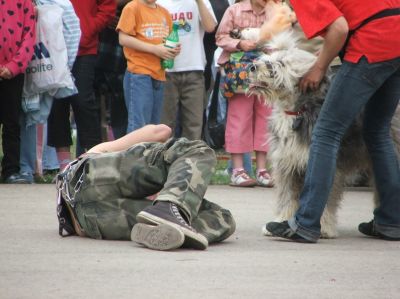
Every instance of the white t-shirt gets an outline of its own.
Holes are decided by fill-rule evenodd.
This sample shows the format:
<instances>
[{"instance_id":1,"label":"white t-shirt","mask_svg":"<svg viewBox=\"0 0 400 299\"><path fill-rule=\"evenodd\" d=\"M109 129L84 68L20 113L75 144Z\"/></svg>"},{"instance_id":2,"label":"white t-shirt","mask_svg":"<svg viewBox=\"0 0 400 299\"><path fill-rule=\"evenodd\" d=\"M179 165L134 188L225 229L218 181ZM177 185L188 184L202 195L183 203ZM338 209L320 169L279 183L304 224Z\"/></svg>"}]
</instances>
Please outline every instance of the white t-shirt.
<instances>
[{"instance_id":1,"label":"white t-shirt","mask_svg":"<svg viewBox=\"0 0 400 299\"><path fill-rule=\"evenodd\" d=\"M198 7L195 0L158 0L157 3L167 9L171 13L172 21L178 24L179 28L178 32L179 36L179 41L181 45L181 51L174 61L174 68L166 71L173 72L188 71L199 70L204 71L206 61L203 40L205 31L201 24L200 20L201 20ZM202 0L214 18L216 20L212 7L209 0Z\"/></svg>"}]
</instances>

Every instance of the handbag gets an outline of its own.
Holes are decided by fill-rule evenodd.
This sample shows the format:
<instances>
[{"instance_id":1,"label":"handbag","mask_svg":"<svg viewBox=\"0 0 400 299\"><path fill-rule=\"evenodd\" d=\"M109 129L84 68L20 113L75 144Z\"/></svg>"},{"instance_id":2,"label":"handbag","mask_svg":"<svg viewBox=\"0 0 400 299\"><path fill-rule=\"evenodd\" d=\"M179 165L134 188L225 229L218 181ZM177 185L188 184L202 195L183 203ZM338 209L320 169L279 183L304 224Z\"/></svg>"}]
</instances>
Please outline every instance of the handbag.
<instances>
[{"instance_id":1,"label":"handbag","mask_svg":"<svg viewBox=\"0 0 400 299\"><path fill-rule=\"evenodd\" d=\"M228 62L223 65L223 69L225 73L224 80L224 87L223 94L227 99L238 93L246 93L249 84L248 80L248 66L254 62L263 52L257 51L249 51L245 52L237 52L231 53L230 57Z\"/></svg>"},{"instance_id":2,"label":"handbag","mask_svg":"<svg viewBox=\"0 0 400 299\"><path fill-rule=\"evenodd\" d=\"M220 82L221 75L219 71L216 76L216 77L212 94L211 99L210 107L208 116L205 123L203 133L203 139L211 148L215 149L219 149L224 147L225 141L225 122L218 123L217 119L218 107L218 101Z\"/></svg>"},{"instance_id":3,"label":"handbag","mask_svg":"<svg viewBox=\"0 0 400 299\"><path fill-rule=\"evenodd\" d=\"M37 23L36 27L37 39L34 48L34 54L25 72L25 77L23 91L23 97L29 97L36 94L47 92L54 91L60 88L66 87L72 89L74 88L74 84L68 64L68 55L63 33L63 26L62 19L63 9L57 5L43 4L45 5L37 5Z\"/></svg>"}]
</instances>

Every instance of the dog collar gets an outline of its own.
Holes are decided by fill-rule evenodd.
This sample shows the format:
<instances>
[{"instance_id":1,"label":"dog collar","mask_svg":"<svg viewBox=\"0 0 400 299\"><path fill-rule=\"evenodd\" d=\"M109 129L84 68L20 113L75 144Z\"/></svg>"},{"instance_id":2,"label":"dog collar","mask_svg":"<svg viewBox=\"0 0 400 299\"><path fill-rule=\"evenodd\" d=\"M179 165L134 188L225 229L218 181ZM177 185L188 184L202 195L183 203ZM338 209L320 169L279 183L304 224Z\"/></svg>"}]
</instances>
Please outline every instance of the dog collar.
<instances>
[{"instance_id":1,"label":"dog collar","mask_svg":"<svg viewBox=\"0 0 400 299\"><path fill-rule=\"evenodd\" d=\"M298 116L303 114L306 110L305 107L302 107L300 110L296 111L291 111L285 110L285 112L284 110L285 114L294 116Z\"/></svg>"}]
</instances>

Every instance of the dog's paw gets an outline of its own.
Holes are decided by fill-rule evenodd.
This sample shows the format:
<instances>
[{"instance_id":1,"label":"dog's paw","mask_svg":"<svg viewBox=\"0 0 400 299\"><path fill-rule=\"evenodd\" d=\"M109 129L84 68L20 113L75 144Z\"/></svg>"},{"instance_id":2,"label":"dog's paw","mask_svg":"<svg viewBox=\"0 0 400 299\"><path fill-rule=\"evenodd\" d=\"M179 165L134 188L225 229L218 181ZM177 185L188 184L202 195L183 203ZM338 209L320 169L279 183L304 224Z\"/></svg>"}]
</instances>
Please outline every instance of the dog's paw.
<instances>
[{"instance_id":1,"label":"dog's paw","mask_svg":"<svg viewBox=\"0 0 400 299\"><path fill-rule=\"evenodd\" d=\"M338 233L336 229L332 229L322 228L321 231L321 238L326 239L333 239L338 237Z\"/></svg>"}]
</instances>

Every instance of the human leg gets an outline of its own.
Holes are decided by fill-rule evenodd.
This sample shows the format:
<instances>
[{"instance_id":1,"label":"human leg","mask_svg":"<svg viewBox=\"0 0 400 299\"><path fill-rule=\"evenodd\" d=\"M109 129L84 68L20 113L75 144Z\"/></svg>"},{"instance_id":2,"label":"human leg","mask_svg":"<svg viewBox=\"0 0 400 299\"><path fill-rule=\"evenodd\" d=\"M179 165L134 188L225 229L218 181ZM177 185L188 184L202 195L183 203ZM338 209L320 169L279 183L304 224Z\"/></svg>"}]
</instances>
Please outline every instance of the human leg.
<instances>
[{"instance_id":1,"label":"human leg","mask_svg":"<svg viewBox=\"0 0 400 299\"><path fill-rule=\"evenodd\" d=\"M11 176L14 176L18 174L20 169L19 162L20 164L20 124L21 104L21 100L24 76L22 74L10 79L5 79L0 81L0 90L1 94L0 105L0 120L3 126L2 129L2 147L4 156L1 162L2 169L1 172L2 177L7 183L7 179L12 184Z\"/></svg>"},{"instance_id":2,"label":"human leg","mask_svg":"<svg viewBox=\"0 0 400 299\"><path fill-rule=\"evenodd\" d=\"M51 147L47 145L47 123L46 123L42 125L44 126L39 126L39 130L42 130L43 140L43 142L42 167L44 171L55 171L60 169L60 166L57 157L56 151L54 147Z\"/></svg>"},{"instance_id":3,"label":"human leg","mask_svg":"<svg viewBox=\"0 0 400 299\"><path fill-rule=\"evenodd\" d=\"M76 85L79 93L71 97L71 103L77 128L77 134L80 144L85 152L86 151L95 145L100 143L102 141L101 134L100 105L99 100L95 98L94 89L95 68L96 60L96 55L85 55L83 56L78 56L73 67L72 72L76 80Z\"/></svg>"},{"instance_id":4,"label":"human leg","mask_svg":"<svg viewBox=\"0 0 400 299\"><path fill-rule=\"evenodd\" d=\"M256 181L250 177L243 169L243 153L249 152L253 152L253 107L254 97L249 97L243 94L235 94L229 101L227 116L227 121L225 135L225 148L227 152L231 153L232 163L233 168L232 172L231 183L232 186L237 186L252 187L256 185Z\"/></svg>"},{"instance_id":5,"label":"human leg","mask_svg":"<svg viewBox=\"0 0 400 299\"><path fill-rule=\"evenodd\" d=\"M267 160L267 152L269 148L268 139L268 119L272 111L271 107L267 105L257 97L254 101L254 148L256 152L256 178L259 186L266 187L273 187L273 181L271 177L266 168Z\"/></svg>"},{"instance_id":6,"label":"human leg","mask_svg":"<svg viewBox=\"0 0 400 299\"><path fill-rule=\"evenodd\" d=\"M167 71L163 99L163 105L161 117L161 123L168 125L174 133L176 126L177 120L178 106L180 94L179 95L178 84L180 73L168 73Z\"/></svg>"},{"instance_id":7,"label":"human leg","mask_svg":"<svg viewBox=\"0 0 400 299\"><path fill-rule=\"evenodd\" d=\"M125 135L127 130L127 111L123 93L123 75L119 74L115 76L115 81L108 80L112 85L112 81L117 86L112 89L113 93L113 96L110 101L110 116L111 120L110 120L113 133L114 137L117 139Z\"/></svg>"},{"instance_id":8,"label":"human leg","mask_svg":"<svg viewBox=\"0 0 400 299\"><path fill-rule=\"evenodd\" d=\"M152 112L153 106L153 87L152 78L148 75L135 74L128 71L126 71L124 79L124 93L128 116L128 120L127 133L131 132L144 126L145 125L150 123L151 119Z\"/></svg>"},{"instance_id":9,"label":"human leg","mask_svg":"<svg viewBox=\"0 0 400 299\"><path fill-rule=\"evenodd\" d=\"M233 234L236 228L236 224L230 211L223 208L216 204L205 199L203 199L198 215L192 220L192 225L196 230L207 238L209 244L222 241L226 239Z\"/></svg>"},{"instance_id":10,"label":"human leg","mask_svg":"<svg viewBox=\"0 0 400 299\"><path fill-rule=\"evenodd\" d=\"M163 107L164 91L164 87L165 83L162 81L157 80L152 78L151 83L152 81L152 87L153 95L151 103L152 103L152 107L151 107L149 124L160 124L161 116Z\"/></svg>"},{"instance_id":11,"label":"human leg","mask_svg":"<svg viewBox=\"0 0 400 299\"><path fill-rule=\"evenodd\" d=\"M183 246L199 249L206 249L208 245L208 239L212 242L219 241L229 236L234 231L234 221L231 220L229 212L221 209L215 205L207 202L203 202L203 197L212 174L213 167L215 166L215 155L212 150L201 141L191 141L184 138L176 140L173 145L169 147L164 154L165 161L158 161L162 164L166 162L171 165L168 172L166 181L156 200L155 205L139 213L137 218L139 222L155 224L163 223L172 225L183 231L185 235L185 241ZM219 232L211 232L211 228L218 228ZM204 230L197 232L193 225ZM204 237L202 232L205 232Z\"/></svg>"},{"instance_id":12,"label":"human leg","mask_svg":"<svg viewBox=\"0 0 400 299\"><path fill-rule=\"evenodd\" d=\"M34 179L33 178L35 172L36 164L36 124L28 125L27 127L25 119L25 115L22 115L21 120L21 134L20 157L20 174L21 178L27 183L33 183Z\"/></svg>"},{"instance_id":13,"label":"human leg","mask_svg":"<svg viewBox=\"0 0 400 299\"><path fill-rule=\"evenodd\" d=\"M154 206L138 214L138 221L141 222L154 224L165 223L169 223L182 230L185 235L185 246L201 249L205 249L208 245L207 239L203 236L195 231L190 225L195 217L198 215L202 200L211 177L216 161L214 152L202 141L197 140L192 141L182 138L166 146L164 154L164 159L157 162L162 164L166 163L170 164L164 186L158 195Z\"/></svg>"},{"instance_id":14,"label":"human leg","mask_svg":"<svg viewBox=\"0 0 400 299\"><path fill-rule=\"evenodd\" d=\"M47 144L52 147L56 148L56 153L61 171L68 165L71 160L71 156L70 147L72 144L71 132L70 115L70 102L71 98L66 98L62 99L55 99L52 105L47 124Z\"/></svg>"},{"instance_id":15,"label":"human leg","mask_svg":"<svg viewBox=\"0 0 400 299\"><path fill-rule=\"evenodd\" d=\"M337 154L343 135L364 106L376 91L394 71L392 67L384 63L369 64L364 57L358 64L344 63L340 69L327 95L315 127L313 133L304 186L300 198L300 206L294 217L287 222L292 231L311 242L316 242L320 235L320 219L328 199L336 169L336 162ZM273 234L284 237L274 230L275 222L266 227Z\"/></svg>"},{"instance_id":16,"label":"human leg","mask_svg":"<svg viewBox=\"0 0 400 299\"><path fill-rule=\"evenodd\" d=\"M364 124L364 139L368 148L372 162L376 186L379 196L379 205L374 211L373 231L383 238L400 240L400 204L399 200L400 188L400 170L398 158L391 136L391 122L399 102L400 96L400 58L397 65L397 72L390 77L378 90L367 104L365 109Z\"/></svg>"},{"instance_id":17,"label":"human leg","mask_svg":"<svg viewBox=\"0 0 400 299\"><path fill-rule=\"evenodd\" d=\"M179 86L181 98L181 115L182 137L186 137L190 140L201 139L201 136L203 124L204 111L206 107L204 104L205 93L204 80L204 76L202 71L191 71L187 72L183 72Z\"/></svg>"}]
</instances>

